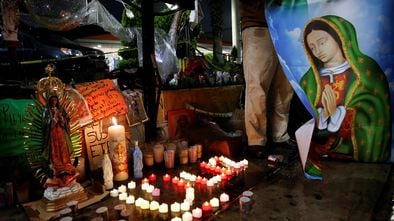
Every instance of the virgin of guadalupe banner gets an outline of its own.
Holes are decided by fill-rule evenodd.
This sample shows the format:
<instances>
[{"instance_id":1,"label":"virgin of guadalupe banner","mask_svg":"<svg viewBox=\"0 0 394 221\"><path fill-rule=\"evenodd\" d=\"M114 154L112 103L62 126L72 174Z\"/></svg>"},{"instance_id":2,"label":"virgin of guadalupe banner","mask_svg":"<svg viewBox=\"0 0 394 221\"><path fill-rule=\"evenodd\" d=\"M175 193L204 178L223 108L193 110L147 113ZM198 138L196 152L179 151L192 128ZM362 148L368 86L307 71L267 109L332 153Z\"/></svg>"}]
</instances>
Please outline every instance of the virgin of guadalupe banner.
<instances>
[{"instance_id":1,"label":"virgin of guadalupe banner","mask_svg":"<svg viewBox=\"0 0 394 221\"><path fill-rule=\"evenodd\" d=\"M375 1L363 0L345 0L337 1L315 0L288 0L276 1L272 0L267 2L266 11L266 17L274 44L282 66L295 91L311 115L313 119L299 129L296 134L303 166L306 177L312 179L322 179L321 157L326 156L332 158L365 162L385 162L390 160L390 152L394 147L392 139L393 114L390 107L394 104L394 90L392 69L393 53L393 8L394 2L390 0Z\"/></svg>"}]
</instances>

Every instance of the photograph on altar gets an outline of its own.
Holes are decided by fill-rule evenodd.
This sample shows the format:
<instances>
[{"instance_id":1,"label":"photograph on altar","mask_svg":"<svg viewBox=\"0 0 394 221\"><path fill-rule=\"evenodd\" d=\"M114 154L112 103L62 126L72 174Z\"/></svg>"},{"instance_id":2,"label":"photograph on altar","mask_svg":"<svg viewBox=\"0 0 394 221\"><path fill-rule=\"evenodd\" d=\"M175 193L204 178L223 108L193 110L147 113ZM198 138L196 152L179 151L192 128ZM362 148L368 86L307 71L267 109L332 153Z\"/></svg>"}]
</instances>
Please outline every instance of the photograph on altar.
<instances>
[{"instance_id":1,"label":"photograph on altar","mask_svg":"<svg viewBox=\"0 0 394 221\"><path fill-rule=\"evenodd\" d=\"M306 125L301 129L311 134L297 137L300 150L305 156L301 156L305 176L311 179L322 179L323 175L320 160L322 156L344 160L351 160L363 162L385 162L390 160L393 118L391 108L393 104L393 82L392 69L393 45L391 41L393 34L390 29L392 25L392 14L389 9L393 8L393 1L382 1L373 4L369 1L343 0L345 1L283 1L280 5L273 1L266 6L266 17L273 42L283 68L296 93L311 115L312 121L307 123L315 126L312 130Z\"/></svg>"},{"instance_id":2,"label":"photograph on altar","mask_svg":"<svg viewBox=\"0 0 394 221\"><path fill-rule=\"evenodd\" d=\"M185 109L176 109L178 110L174 110L168 111L168 123L169 139L174 140L186 137L186 133L189 128L194 124L195 118L195 114L193 110Z\"/></svg>"}]
</instances>

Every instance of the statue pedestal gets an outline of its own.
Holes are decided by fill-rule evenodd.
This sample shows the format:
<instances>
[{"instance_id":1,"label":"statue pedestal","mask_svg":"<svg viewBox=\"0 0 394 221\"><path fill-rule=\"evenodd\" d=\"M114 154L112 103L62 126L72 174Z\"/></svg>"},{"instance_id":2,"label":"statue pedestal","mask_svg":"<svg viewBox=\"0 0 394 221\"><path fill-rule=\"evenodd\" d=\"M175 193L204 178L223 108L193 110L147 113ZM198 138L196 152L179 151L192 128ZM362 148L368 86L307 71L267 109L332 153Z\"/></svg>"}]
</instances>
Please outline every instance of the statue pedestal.
<instances>
[{"instance_id":1,"label":"statue pedestal","mask_svg":"<svg viewBox=\"0 0 394 221\"><path fill-rule=\"evenodd\" d=\"M87 194L85 190L83 190L76 193L73 193L71 194L55 200L49 200L45 198L44 198L41 200L44 205L45 210L49 212L54 211L56 211L67 207L67 202L75 200L79 202L81 202L87 200L88 198Z\"/></svg>"},{"instance_id":2,"label":"statue pedestal","mask_svg":"<svg viewBox=\"0 0 394 221\"><path fill-rule=\"evenodd\" d=\"M50 200L44 198L39 200L23 204L24 209L27 215L31 221L43 221L51 220L59 218L59 210L65 208L67 202L74 200L78 200L78 209L81 209L91 205L100 201L109 195L108 191L98 192L94 187L91 186L84 189L84 191L75 193L71 195L64 197L60 199L50 201Z\"/></svg>"}]
</instances>

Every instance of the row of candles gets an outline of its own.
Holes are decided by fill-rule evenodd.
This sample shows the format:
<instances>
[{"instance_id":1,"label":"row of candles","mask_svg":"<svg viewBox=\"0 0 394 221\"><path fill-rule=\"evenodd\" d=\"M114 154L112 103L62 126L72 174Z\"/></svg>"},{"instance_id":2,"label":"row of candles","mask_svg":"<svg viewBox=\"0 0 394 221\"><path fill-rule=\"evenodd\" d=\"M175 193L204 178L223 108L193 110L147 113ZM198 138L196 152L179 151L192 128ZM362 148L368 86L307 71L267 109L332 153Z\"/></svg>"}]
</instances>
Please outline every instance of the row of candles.
<instances>
[{"instance_id":1,"label":"row of candles","mask_svg":"<svg viewBox=\"0 0 394 221\"><path fill-rule=\"evenodd\" d=\"M118 189L111 190L111 197L117 197L118 195L120 201L124 201L127 205L134 204L136 208L139 208L143 210L157 211L161 214L167 214L170 212L175 216L182 212L182 220L192 220L192 218L201 218L203 214L208 215L214 210L219 208L220 204L225 205L229 202L229 195L225 193L221 193L219 198L213 196L209 201L205 201L201 206L201 208L197 207L192 210L192 213L190 213L190 208L193 204L194 196L194 188L190 187L186 188L186 195L184 201L181 203L175 202L169 205L165 203L160 203L154 200L151 201L140 197L135 200L135 195L128 195L127 190L125 185L118 186ZM135 182L131 181L128 185L131 189L135 189ZM153 186L146 183L144 183L140 186L146 185ZM145 191L149 191L148 187ZM155 190L158 188L154 188Z\"/></svg>"},{"instance_id":2,"label":"row of candles","mask_svg":"<svg viewBox=\"0 0 394 221\"><path fill-rule=\"evenodd\" d=\"M181 203L175 202L170 205L170 209L171 213L176 214L183 211L182 220L189 220L188 217L193 218L201 218L202 214L209 214L215 209L219 208L219 203L226 204L229 202L229 195L225 193L220 194L220 198L212 197L209 201L205 201L201 206L201 208L197 207L190 212L190 207L193 203L195 197L193 188L191 182L195 184L201 183L210 186L210 183L219 182L214 180L216 179L221 180L221 176L215 176L209 179L200 176L196 176L183 170L179 175L180 179L176 176L172 177L168 174L163 175L162 179L164 183L171 183L178 186L186 188L185 200ZM109 192L112 197L119 197L119 201L125 201L126 204L135 204L136 207L144 210L157 211L160 213L168 213L168 209L169 205L165 203L160 204L154 200L150 201L140 197L136 201L134 195L127 195L127 189L133 192L136 188L136 182L130 181L127 186L123 185L119 186L118 189L114 189ZM141 180L141 190L151 194L155 197L160 195L160 190L149 183L155 183L157 178L155 174L151 174L149 177Z\"/></svg>"},{"instance_id":3,"label":"row of candles","mask_svg":"<svg viewBox=\"0 0 394 221\"><path fill-rule=\"evenodd\" d=\"M209 195L209 200L202 203L201 207L195 207L190 213L190 208L193 204L195 198L194 185L212 187L216 184L225 182L238 174L235 170L239 169L244 170L248 167L248 161L244 160L237 162L223 156L210 158L207 163L203 161L199 165L201 170L210 171L215 174L215 175L208 179L208 178L183 171L179 173L179 177L166 174L161 177L162 182L165 186L170 183L185 190L186 191L184 201L180 203L179 202L175 202L169 205L165 203L159 203L160 189L154 186L157 182L157 176L153 173L141 180L141 189L144 193L143 196L136 199L134 195L128 193L128 189L132 194L136 189L137 183L131 180L127 185L121 185L116 189L111 190L110 193L111 197L118 197L120 201L124 202L128 205L134 204L137 209L139 208L143 211L156 211L162 214L168 214L170 210L172 216L175 217L171 220L191 220L194 218L201 218L205 214L211 214L212 211L219 208L219 205L225 206L229 201L229 195L225 193L221 193L219 198L213 196L212 191ZM183 213L181 218L177 217L181 213Z\"/></svg>"}]
</instances>

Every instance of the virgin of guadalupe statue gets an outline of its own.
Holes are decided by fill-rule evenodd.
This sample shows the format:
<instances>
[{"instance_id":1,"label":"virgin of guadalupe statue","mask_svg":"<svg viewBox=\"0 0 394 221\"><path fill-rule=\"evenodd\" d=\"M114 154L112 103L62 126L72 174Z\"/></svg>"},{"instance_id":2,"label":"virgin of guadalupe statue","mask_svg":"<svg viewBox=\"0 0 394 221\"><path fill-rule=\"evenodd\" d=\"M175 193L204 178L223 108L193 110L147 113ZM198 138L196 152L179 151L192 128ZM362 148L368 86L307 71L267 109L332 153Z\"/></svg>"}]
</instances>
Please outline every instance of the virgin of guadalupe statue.
<instances>
[{"instance_id":1,"label":"virgin of guadalupe statue","mask_svg":"<svg viewBox=\"0 0 394 221\"><path fill-rule=\"evenodd\" d=\"M70 103L66 93L64 83L58 78L51 76L54 70L54 66L48 65L46 71L50 77L42 78L37 85L35 105L27 108L28 115L27 119L28 123L25 148L27 153L27 157L32 168L36 170L36 177L39 178L44 187L52 187L57 188L66 187L74 185L79 174L72 160L81 155L81 137L75 126L70 125L70 112L66 109L71 105L66 105L67 102Z\"/></svg>"},{"instance_id":2,"label":"virgin of guadalupe statue","mask_svg":"<svg viewBox=\"0 0 394 221\"><path fill-rule=\"evenodd\" d=\"M44 134L44 148L43 153L44 157L50 164L53 172L52 177L49 178L46 183L47 186L57 186L61 187L68 186L76 180L78 173L71 161L72 145L70 137L69 119L68 115L60 105L58 96L55 94L51 94L48 99L46 107L43 112Z\"/></svg>"},{"instance_id":3,"label":"virgin of guadalupe statue","mask_svg":"<svg viewBox=\"0 0 394 221\"><path fill-rule=\"evenodd\" d=\"M306 176L312 179L321 179L321 166L319 159L324 155L335 158L348 159L365 162L382 162L388 160L390 156L391 124L390 98L388 84L385 74L375 60L361 52L359 48L355 29L350 22L341 17L330 15L309 20L305 27L303 35L303 44L311 66L302 78L300 83L314 109L317 118L316 125L309 152L305 170Z\"/></svg>"}]
</instances>

